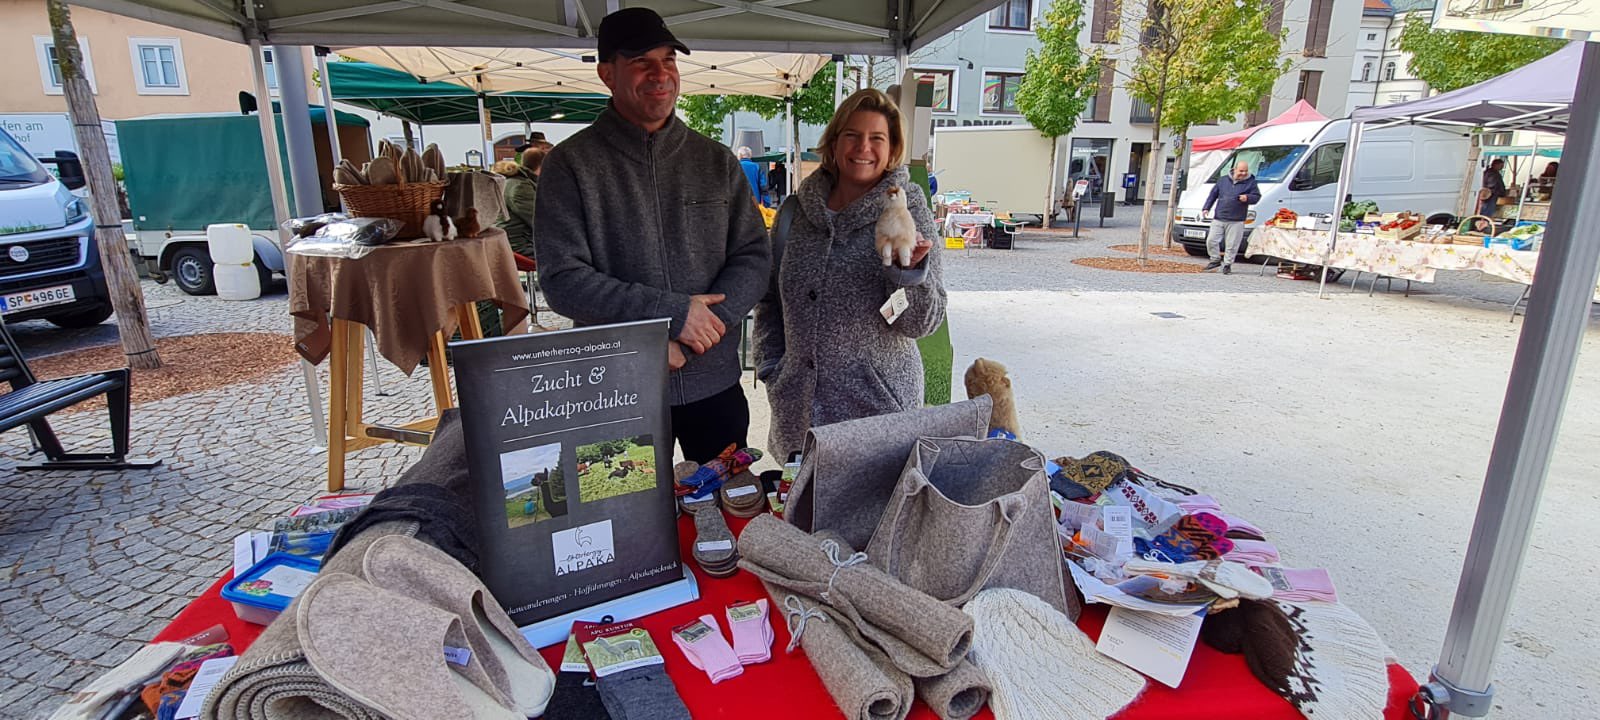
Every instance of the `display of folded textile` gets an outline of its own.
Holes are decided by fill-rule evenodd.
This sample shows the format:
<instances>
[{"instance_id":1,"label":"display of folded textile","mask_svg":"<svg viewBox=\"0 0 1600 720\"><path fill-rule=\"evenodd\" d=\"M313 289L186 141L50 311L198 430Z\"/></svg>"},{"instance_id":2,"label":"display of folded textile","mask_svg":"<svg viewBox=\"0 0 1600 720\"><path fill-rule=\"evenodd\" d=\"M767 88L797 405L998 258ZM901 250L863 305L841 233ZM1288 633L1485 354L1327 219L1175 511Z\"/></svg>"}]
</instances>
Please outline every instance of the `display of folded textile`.
<instances>
[{"instance_id":1,"label":"display of folded textile","mask_svg":"<svg viewBox=\"0 0 1600 720\"><path fill-rule=\"evenodd\" d=\"M997 720L1099 720L1114 714L1134 700L1146 685L1143 676L1097 651L1094 643L1066 617L1036 597L1020 591L1002 588L982 591L964 608L975 624L972 656L976 664L993 680L990 706Z\"/></svg>"},{"instance_id":2,"label":"display of folded textile","mask_svg":"<svg viewBox=\"0 0 1600 720\"><path fill-rule=\"evenodd\" d=\"M854 637L883 651L897 668L913 677L932 677L946 674L965 657L970 645L972 621L958 609L904 585L868 563L865 553L856 553L839 539L814 536L766 514L751 520L739 537L740 566L781 591L823 603L848 621L845 629Z\"/></svg>"},{"instance_id":3,"label":"display of folded textile","mask_svg":"<svg viewBox=\"0 0 1600 720\"><path fill-rule=\"evenodd\" d=\"M904 720L911 710L914 690L913 680L876 647L858 644L847 629L848 620L824 604L764 581L763 586L784 613L791 638L788 651L801 646L838 708L851 720Z\"/></svg>"}]
</instances>

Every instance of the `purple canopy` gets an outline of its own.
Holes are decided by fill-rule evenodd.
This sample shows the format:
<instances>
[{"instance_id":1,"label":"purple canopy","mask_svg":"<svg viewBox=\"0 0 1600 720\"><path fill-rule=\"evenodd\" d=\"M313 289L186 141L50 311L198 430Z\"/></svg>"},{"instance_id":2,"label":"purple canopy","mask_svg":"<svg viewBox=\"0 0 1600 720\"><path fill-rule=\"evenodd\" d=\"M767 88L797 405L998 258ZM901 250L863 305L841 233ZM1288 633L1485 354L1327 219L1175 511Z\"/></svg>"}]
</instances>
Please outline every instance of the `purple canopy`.
<instances>
[{"instance_id":1,"label":"purple canopy","mask_svg":"<svg viewBox=\"0 0 1600 720\"><path fill-rule=\"evenodd\" d=\"M1424 124L1466 127L1483 127L1507 130L1535 130L1565 134L1576 87L1583 42L1572 42L1562 49L1544 58L1494 78L1450 92L1409 102L1359 109L1351 115L1356 122L1380 125L1403 124Z\"/></svg>"}]
</instances>

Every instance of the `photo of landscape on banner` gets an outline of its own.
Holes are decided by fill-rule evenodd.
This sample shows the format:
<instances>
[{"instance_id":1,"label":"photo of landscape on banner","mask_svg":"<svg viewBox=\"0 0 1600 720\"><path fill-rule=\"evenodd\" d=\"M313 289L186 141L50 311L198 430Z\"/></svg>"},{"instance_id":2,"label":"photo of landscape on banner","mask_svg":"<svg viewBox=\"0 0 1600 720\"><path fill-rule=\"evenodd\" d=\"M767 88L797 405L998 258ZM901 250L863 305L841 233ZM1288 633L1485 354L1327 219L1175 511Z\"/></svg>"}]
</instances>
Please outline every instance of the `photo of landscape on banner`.
<instances>
[{"instance_id":1,"label":"photo of landscape on banner","mask_svg":"<svg viewBox=\"0 0 1600 720\"><path fill-rule=\"evenodd\" d=\"M658 320L453 343L451 347L474 497L483 579L518 625L526 625L682 579L672 485L669 409L665 401L667 321Z\"/></svg>"}]
</instances>

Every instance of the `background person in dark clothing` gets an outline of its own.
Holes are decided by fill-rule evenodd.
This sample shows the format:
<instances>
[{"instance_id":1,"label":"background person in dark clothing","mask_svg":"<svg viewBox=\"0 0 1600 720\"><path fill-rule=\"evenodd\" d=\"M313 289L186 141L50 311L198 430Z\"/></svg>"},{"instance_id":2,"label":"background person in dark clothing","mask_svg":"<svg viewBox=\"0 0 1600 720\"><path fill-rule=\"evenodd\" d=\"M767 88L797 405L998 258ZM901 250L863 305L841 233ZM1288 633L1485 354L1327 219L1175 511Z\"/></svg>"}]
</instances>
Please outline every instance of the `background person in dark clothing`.
<instances>
[{"instance_id":1,"label":"background person in dark clothing","mask_svg":"<svg viewBox=\"0 0 1600 720\"><path fill-rule=\"evenodd\" d=\"M1479 194L1480 203L1479 214L1493 219L1499 198L1508 194L1506 186L1501 172L1505 164L1504 160L1498 158L1493 160L1483 174L1482 189Z\"/></svg>"},{"instance_id":2,"label":"background person in dark clothing","mask_svg":"<svg viewBox=\"0 0 1600 720\"><path fill-rule=\"evenodd\" d=\"M1221 267L1223 274L1231 273L1231 265L1239 250L1250 205L1260 201L1260 191L1255 177L1251 174L1247 162L1237 162L1230 175L1220 178L1213 186L1203 207L1203 212L1210 212L1215 204L1215 212L1211 220L1207 237L1207 249L1211 260L1204 270L1209 271Z\"/></svg>"}]
</instances>

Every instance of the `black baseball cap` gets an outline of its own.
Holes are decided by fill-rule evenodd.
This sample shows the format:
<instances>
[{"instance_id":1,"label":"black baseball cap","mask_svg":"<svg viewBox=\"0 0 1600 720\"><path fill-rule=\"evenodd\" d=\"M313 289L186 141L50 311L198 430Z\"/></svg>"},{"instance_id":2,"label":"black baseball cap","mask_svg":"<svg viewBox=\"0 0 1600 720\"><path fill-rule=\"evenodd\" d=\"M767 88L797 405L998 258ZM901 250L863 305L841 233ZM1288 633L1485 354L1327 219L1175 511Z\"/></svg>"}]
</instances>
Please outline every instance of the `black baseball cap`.
<instances>
[{"instance_id":1,"label":"black baseball cap","mask_svg":"<svg viewBox=\"0 0 1600 720\"><path fill-rule=\"evenodd\" d=\"M634 57L664 45L670 45L683 54L690 54L690 50L670 32L661 16L651 9L644 7L631 7L606 15L601 21L598 33L598 53L600 62L610 62L618 52L626 57Z\"/></svg>"}]
</instances>

